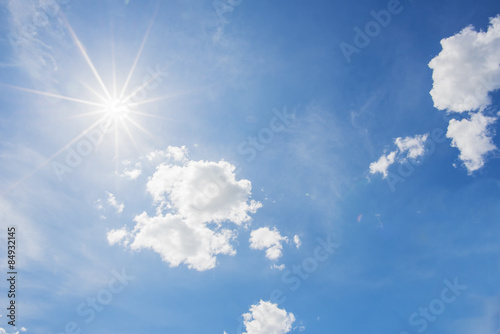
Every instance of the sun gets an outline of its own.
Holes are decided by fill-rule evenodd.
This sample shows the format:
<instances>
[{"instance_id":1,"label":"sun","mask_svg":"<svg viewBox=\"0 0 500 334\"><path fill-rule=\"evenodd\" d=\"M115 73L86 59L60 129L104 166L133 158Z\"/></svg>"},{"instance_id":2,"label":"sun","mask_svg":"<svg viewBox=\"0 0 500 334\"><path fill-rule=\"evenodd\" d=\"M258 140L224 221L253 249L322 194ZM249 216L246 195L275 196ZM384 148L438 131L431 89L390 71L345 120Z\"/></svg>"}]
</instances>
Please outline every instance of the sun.
<instances>
[{"instance_id":1,"label":"sun","mask_svg":"<svg viewBox=\"0 0 500 334\"><path fill-rule=\"evenodd\" d=\"M131 109L129 105L125 100L116 98L112 98L105 103L104 114L108 117L114 119L123 119L130 114Z\"/></svg>"},{"instance_id":2,"label":"sun","mask_svg":"<svg viewBox=\"0 0 500 334\"><path fill-rule=\"evenodd\" d=\"M67 28L81 55L86 62L96 81L97 85L91 85L81 82L98 100L90 100L83 98L67 96L1 83L0 86L80 104L93 108L89 111L75 116L76 117L99 115L98 119L87 128L83 130L70 141L20 180L3 192L0 196L4 195L49 163L56 157L67 149L78 140L105 121L114 122L115 138L115 161L118 161L118 146L122 141L117 131L121 128L120 132L126 134L137 148L137 144L130 128L134 128L151 137L153 136L134 119L138 116L143 116L169 120L162 116L155 115L136 109L146 104L170 98L174 96L164 96L138 101L138 97L143 91L147 90L152 81L162 74L156 74L140 86L131 90L129 86L152 27L159 7L157 7L134 60L126 79L122 84L121 91L117 91L114 45L111 41L112 55L113 84L109 86L105 84L82 43L67 20L64 18Z\"/></svg>"}]
</instances>

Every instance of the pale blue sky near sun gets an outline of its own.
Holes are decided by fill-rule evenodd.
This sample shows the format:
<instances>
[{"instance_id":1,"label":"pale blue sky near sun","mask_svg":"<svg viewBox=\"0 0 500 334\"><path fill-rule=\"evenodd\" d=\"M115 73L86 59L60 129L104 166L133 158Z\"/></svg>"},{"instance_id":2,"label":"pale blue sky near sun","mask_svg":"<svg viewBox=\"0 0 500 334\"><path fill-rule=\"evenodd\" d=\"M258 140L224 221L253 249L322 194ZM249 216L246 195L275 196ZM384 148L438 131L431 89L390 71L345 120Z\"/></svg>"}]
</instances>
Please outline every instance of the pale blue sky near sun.
<instances>
[{"instance_id":1,"label":"pale blue sky near sun","mask_svg":"<svg viewBox=\"0 0 500 334\"><path fill-rule=\"evenodd\" d=\"M445 135L448 124L445 111L436 109L430 93L434 83L429 62L443 50L440 41L458 33L466 27L487 31L490 19L500 14L500 2L492 0L401 0L396 14L362 47L346 58L340 43L355 45L355 29L375 20L370 12L384 10L395 0L284 1L212 0L179 1L100 0L27 1L16 10L15 0L3 0L0 12L0 108L1 239L4 245L6 226L18 226L18 327L6 324L4 283L0 284L0 331L40 334L81 333L107 334L158 333L244 333L242 315L261 300L272 302L295 317L291 333L425 333L492 334L500 330L500 161L497 150L486 157L484 166L471 174L462 164L458 150ZM134 229L134 218L144 212L153 217L158 207L145 188L157 165L146 163L148 153L170 147L187 147L190 161L227 161L235 166L236 179L251 181L251 199L261 203L248 226L239 226L232 244L236 255L218 254L216 267L202 271L189 268L184 262L173 268L156 251L109 245L108 232L124 227ZM113 95L129 80L125 96L151 79L152 72L158 77L143 93L146 103L137 106L129 120L124 120L72 168L67 166L68 153L82 143L78 136L102 117L101 107L81 101L98 101L104 87ZM430 133L433 148L423 155L418 165L393 186L380 174L370 174L370 164L394 149L394 138ZM283 256L276 262L265 257L265 251L249 248L251 231L263 227L275 227L289 240L282 245ZM123 270L132 277L102 310L82 315L81 305L96 297ZM317 247L330 239L336 250L303 278L292 271L314 257ZM446 287L455 298L430 320L421 315L409 319L441 297ZM143 173L133 181L120 174L140 162ZM500 110L499 91L491 93L490 117ZM5 251L0 251L0 278L6 274ZM103 82L102 86L83 54L87 54ZM453 294L448 285L458 282L462 289ZM291 241L296 234L302 240L299 248ZM399 166L395 163L388 171L397 175ZM80 49L71 33L71 28L82 44ZM494 136L493 144L500 148L500 137ZM499 132L498 121L489 130ZM271 266L285 264L284 271ZM118 201L111 205L109 193ZM61 99L56 96L67 96L78 100ZM251 137L260 141L252 147Z\"/></svg>"}]
</instances>

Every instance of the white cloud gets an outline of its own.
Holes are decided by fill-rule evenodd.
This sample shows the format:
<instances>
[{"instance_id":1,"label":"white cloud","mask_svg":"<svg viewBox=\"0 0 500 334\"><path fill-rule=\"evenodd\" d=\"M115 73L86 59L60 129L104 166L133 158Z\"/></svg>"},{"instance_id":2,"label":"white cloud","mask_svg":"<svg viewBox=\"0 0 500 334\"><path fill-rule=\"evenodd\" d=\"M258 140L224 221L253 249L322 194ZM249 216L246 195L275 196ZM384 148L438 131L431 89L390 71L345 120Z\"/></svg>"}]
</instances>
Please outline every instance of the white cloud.
<instances>
[{"instance_id":1,"label":"white cloud","mask_svg":"<svg viewBox=\"0 0 500 334\"><path fill-rule=\"evenodd\" d=\"M21 332L25 332L28 330L24 327L23 327L19 330L21 331L11 332L11 334L19 334ZM0 328L0 334L8 334L10 333L5 330L6 329Z\"/></svg>"},{"instance_id":2,"label":"white cloud","mask_svg":"<svg viewBox=\"0 0 500 334\"><path fill-rule=\"evenodd\" d=\"M175 267L182 263L187 264L188 268L202 271L214 268L216 265L216 255L220 254L235 255L236 253L230 242L236 237L236 232L226 229L214 231L203 224L189 224L187 220L180 216L167 214L163 216L159 215L150 218L145 212L135 218L137 224L135 228L134 240L129 247L135 250L149 248L160 254L164 261Z\"/></svg>"},{"instance_id":3,"label":"white cloud","mask_svg":"<svg viewBox=\"0 0 500 334\"><path fill-rule=\"evenodd\" d=\"M299 236L297 235L295 235L294 238L295 239L293 239L297 249L300 248L300 247L302 243Z\"/></svg>"},{"instance_id":4,"label":"white cloud","mask_svg":"<svg viewBox=\"0 0 500 334\"><path fill-rule=\"evenodd\" d=\"M168 146L166 150L157 150L150 153L146 156L149 161L161 160L165 160L165 158L174 162L186 162L188 159L188 149L184 146L180 147Z\"/></svg>"},{"instance_id":5,"label":"white cloud","mask_svg":"<svg viewBox=\"0 0 500 334\"><path fill-rule=\"evenodd\" d=\"M275 228L271 231L268 227L264 227L258 229L251 232L250 243L250 247L253 249L257 249L261 250L266 249L266 257L271 260L276 260L282 256L282 246L281 242L289 240L285 237L281 236L280 232Z\"/></svg>"},{"instance_id":6,"label":"white cloud","mask_svg":"<svg viewBox=\"0 0 500 334\"><path fill-rule=\"evenodd\" d=\"M108 232L107 237L108 242L111 246L112 245L123 242L124 245L128 244L128 238L127 238L129 234L125 226L124 228L116 230L112 230Z\"/></svg>"},{"instance_id":7,"label":"white cloud","mask_svg":"<svg viewBox=\"0 0 500 334\"><path fill-rule=\"evenodd\" d=\"M457 34L441 41L442 51L428 64L433 71L433 88L430 93L437 109L458 112L481 110L491 104L489 93L500 88L500 15L490 20L490 25L487 31L475 31L471 25Z\"/></svg>"},{"instance_id":8,"label":"white cloud","mask_svg":"<svg viewBox=\"0 0 500 334\"><path fill-rule=\"evenodd\" d=\"M399 137L394 140L394 144L397 146L397 150L392 151L388 154L383 154L377 161L370 164L369 169L371 174L379 173L383 174L383 178L387 178L389 167L397 161L401 163L405 161L408 158L415 159L425 155L425 147L424 145L428 138L428 134L423 134L421 135L416 135L413 137L404 137L406 138Z\"/></svg>"},{"instance_id":9,"label":"white cloud","mask_svg":"<svg viewBox=\"0 0 500 334\"><path fill-rule=\"evenodd\" d=\"M488 130L488 126L495 122L497 118L487 117L479 113L471 115L470 120L464 119L460 121L454 119L450 120L447 133L447 137L452 139L452 146L457 148L461 151L459 157L463 162L469 173L470 174L484 166L487 154L497 149L492 140L492 133Z\"/></svg>"},{"instance_id":10,"label":"white cloud","mask_svg":"<svg viewBox=\"0 0 500 334\"><path fill-rule=\"evenodd\" d=\"M488 153L497 150L492 140L493 133L488 130L488 126L495 122L497 118L487 117L481 113L492 103L490 93L500 88L500 16L491 19L488 31L476 31L471 25L454 36L441 40L443 50L428 64L433 70L434 85L431 94L436 108L450 112L470 112L470 120L453 120L449 122L447 137L452 139L452 146L460 150L460 158L463 162L469 174L483 167Z\"/></svg>"},{"instance_id":11,"label":"white cloud","mask_svg":"<svg viewBox=\"0 0 500 334\"><path fill-rule=\"evenodd\" d=\"M408 137L404 138L404 139L400 137L396 138L395 143L401 153L407 152L407 157L415 159L425 154L425 149L424 145L428 137L428 133L423 135L417 135L414 137Z\"/></svg>"},{"instance_id":12,"label":"white cloud","mask_svg":"<svg viewBox=\"0 0 500 334\"><path fill-rule=\"evenodd\" d=\"M279 265L273 264L271 267L271 269L276 269L280 271L284 270L285 269L285 265L283 264Z\"/></svg>"},{"instance_id":13,"label":"white cloud","mask_svg":"<svg viewBox=\"0 0 500 334\"><path fill-rule=\"evenodd\" d=\"M121 214L123 211L124 207L125 207L123 203L118 202L116 198L112 193L108 192L107 191L108 197L107 201L110 206L116 209L117 213Z\"/></svg>"},{"instance_id":14,"label":"white cloud","mask_svg":"<svg viewBox=\"0 0 500 334\"><path fill-rule=\"evenodd\" d=\"M138 178L142 173L142 164L139 162L138 164L137 162L133 168L126 168L122 173L120 176L125 177L131 180L134 180Z\"/></svg>"},{"instance_id":15,"label":"white cloud","mask_svg":"<svg viewBox=\"0 0 500 334\"><path fill-rule=\"evenodd\" d=\"M190 222L211 222L220 223L226 221L230 221L239 225L246 222L250 221L249 213L255 213L262 205L254 200L248 201L251 194L251 182L247 180L235 180L235 167L227 162L223 161L216 162L200 161L189 161L181 165L163 164L157 167L157 170L147 184L147 189L156 202L172 208L183 217L188 218Z\"/></svg>"},{"instance_id":16,"label":"white cloud","mask_svg":"<svg viewBox=\"0 0 500 334\"><path fill-rule=\"evenodd\" d=\"M188 160L187 149L170 147L165 151L155 151L147 156L150 161L161 159L168 161L159 164L147 183L147 191L152 197L157 210L155 216L151 216L144 212L134 218L136 224L132 231L123 230L113 230L108 233L109 244L121 243L127 245L133 250L150 249L160 254L163 260L174 267L183 263L192 269L202 271L214 268L217 264L217 254L236 255L231 243L237 237L237 231L231 228L231 222L235 227L251 221L250 215L263 205L251 199L251 183L247 180L236 180L235 167L225 161L213 162Z\"/></svg>"},{"instance_id":17,"label":"white cloud","mask_svg":"<svg viewBox=\"0 0 500 334\"><path fill-rule=\"evenodd\" d=\"M372 174L379 173L383 174L384 178L387 177L388 173L388 169L395 161L397 151L394 151L385 156L385 154L380 157L378 161L371 163L369 167L371 175Z\"/></svg>"},{"instance_id":18,"label":"white cloud","mask_svg":"<svg viewBox=\"0 0 500 334\"><path fill-rule=\"evenodd\" d=\"M243 314L244 324L246 328L246 332L243 334L284 334L288 333L292 330L292 326L295 321L295 316L291 313L287 313L286 310L278 308L277 304L260 300L262 301L257 305L252 305L250 308L250 312Z\"/></svg>"}]
</instances>

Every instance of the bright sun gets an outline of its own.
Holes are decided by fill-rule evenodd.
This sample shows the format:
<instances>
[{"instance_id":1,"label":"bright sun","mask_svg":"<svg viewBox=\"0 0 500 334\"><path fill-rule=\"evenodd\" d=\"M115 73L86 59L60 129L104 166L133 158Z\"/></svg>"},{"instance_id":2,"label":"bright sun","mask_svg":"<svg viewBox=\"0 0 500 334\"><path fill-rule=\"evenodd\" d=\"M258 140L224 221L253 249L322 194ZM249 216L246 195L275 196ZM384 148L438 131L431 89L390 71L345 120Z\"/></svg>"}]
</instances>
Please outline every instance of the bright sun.
<instances>
[{"instance_id":1,"label":"bright sun","mask_svg":"<svg viewBox=\"0 0 500 334\"><path fill-rule=\"evenodd\" d=\"M82 84L94 94L98 101L94 101L80 98L67 96L16 86L0 83L0 85L27 92L86 105L91 106L94 110L77 115L76 117L85 116L92 116L99 115L99 119L82 131L74 138L65 145L31 172L4 192L3 194L11 190L44 166L57 156L67 149L78 140L87 134L91 130L95 128L104 121L108 120L114 123L115 135L115 160L118 164L118 145L122 141L119 137L118 131L121 127L121 133L126 133L135 146L138 146L131 131L130 125L151 137L151 134L138 123L134 120L135 116L144 116L168 120L166 118L137 110L138 106L169 98L171 96L166 96L137 101L139 95L149 88L149 86L162 73L158 73L154 75L140 86L130 90L129 85L153 25L158 8L157 8L143 39L130 70L126 79L122 84L121 92L117 93L115 60L113 43L111 44L112 50L112 59L113 83L111 87L107 86L103 81L101 77L87 53L86 49L75 33L70 24L66 21L66 26L78 49L85 60L98 84L92 87L84 83Z\"/></svg>"},{"instance_id":2,"label":"bright sun","mask_svg":"<svg viewBox=\"0 0 500 334\"><path fill-rule=\"evenodd\" d=\"M105 113L106 113L108 117L117 118L123 119L123 118L129 114L130 110L129 104L128 106L123 100L117 99L112 99L106 102Z\"/></svg>"},{"instance_id":3,"label":"bright sun","mask_svg":"<svg viewBox=\"0 0 500 334\"><path fill-rule=\"evenodd\" d=\"M154 16L153 16L135 58L128 75L122 85L121 89L117 92L116 73L113 42L111 43L112 51L112 73L113 83L109 86L105 84L86 51L86 49L75 33L70 24L66 21L68 31L72 37L78 49L86 62L96 81L97 85L93 85L83 84L98 100L91 100L67 96L40 91L27 88L9 85L3 85L16 89L32 93L91 106L93 110L79 114L75 117L99 115L99 119L93 123L47 160L43 165L66 149L77 140L104 121L108 120L114 123L115 135L115 154L118 155L118 144L122 141L118 134L118 130L128 136L132 142L136 145L135 139L131 129L132 127L150 136L149 132L144 129L134 118L138 116L143 116L164 119L164 117L153 115L146 112L137 110L138 106L168 98L169 97L160 97L148 99L139 99L138 96L144 96L144 91L150 90L150 86L162 73L157 73L153 75L140 86L130 89L130 83L154 22Z\"/></svg>"}]
</instances>

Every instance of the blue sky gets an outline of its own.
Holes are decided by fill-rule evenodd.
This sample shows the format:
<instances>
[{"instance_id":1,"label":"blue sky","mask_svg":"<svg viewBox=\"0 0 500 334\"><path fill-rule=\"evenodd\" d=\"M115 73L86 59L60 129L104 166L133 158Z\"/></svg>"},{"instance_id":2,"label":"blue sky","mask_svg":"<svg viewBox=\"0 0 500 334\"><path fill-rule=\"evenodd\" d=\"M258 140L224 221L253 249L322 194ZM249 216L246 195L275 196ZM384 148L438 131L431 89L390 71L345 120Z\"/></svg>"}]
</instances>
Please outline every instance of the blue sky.
<instances>
[{"instance_id":1,"label":"blue sky","mask_svg":"<svg viewBox=\"0 0 500 334\"><path fill-rule=\"evenodd\" d=\"M17 226L17 326L9 326L5 306L9 301L4 284L0 289L0 333L219 333L277 334L282 333L441 333L480 334L497 333L500 327L500 259L499 255L500 169L498 128L500 76L500 3L496 1L249 1L245 0L191 1L3 0L0 12L0 114L1 230L4 244L8 226ZM8 273L4 251L0 265L3 277Z\"/></svg>"}]
</instances>

